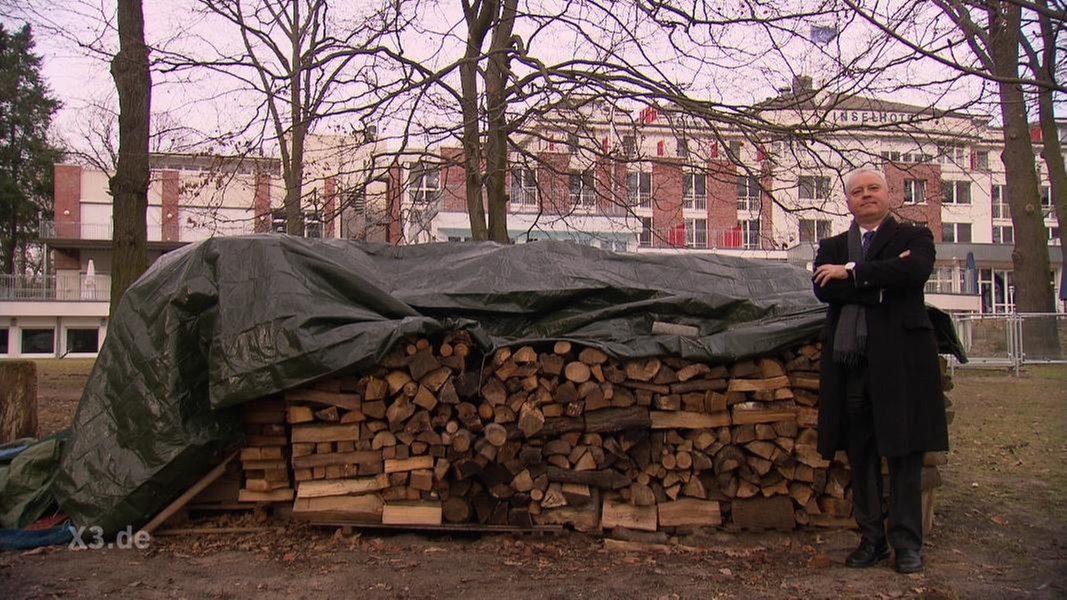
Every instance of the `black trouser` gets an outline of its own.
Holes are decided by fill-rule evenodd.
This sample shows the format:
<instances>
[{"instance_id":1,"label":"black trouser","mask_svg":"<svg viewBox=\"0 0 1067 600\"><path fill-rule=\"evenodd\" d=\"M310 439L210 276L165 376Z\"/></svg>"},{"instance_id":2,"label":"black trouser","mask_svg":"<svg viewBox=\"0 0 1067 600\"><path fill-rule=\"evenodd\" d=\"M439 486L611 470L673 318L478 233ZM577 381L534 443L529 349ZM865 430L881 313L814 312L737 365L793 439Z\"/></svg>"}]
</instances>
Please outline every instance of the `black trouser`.
<instances>
[{"instance_id":1,"label":"black trouser","mask_svg":"<svg viewBox=\"0 0 1067 600\"><path fill-rule=\"evenodd\" d=\"M881 542L886 539L885 512L883 505L883 480L881 470L881 457L878 451L866 365L850 370L847 387L847 450L852 476L853 510L855 519L864 537L872 542ZM922 452L899 457L887 457L890 480L890 495L888 505L888 540L895 549L920 549L922 545L922 517L921 480L923 457Z\"/></svg>"}]
</instances>

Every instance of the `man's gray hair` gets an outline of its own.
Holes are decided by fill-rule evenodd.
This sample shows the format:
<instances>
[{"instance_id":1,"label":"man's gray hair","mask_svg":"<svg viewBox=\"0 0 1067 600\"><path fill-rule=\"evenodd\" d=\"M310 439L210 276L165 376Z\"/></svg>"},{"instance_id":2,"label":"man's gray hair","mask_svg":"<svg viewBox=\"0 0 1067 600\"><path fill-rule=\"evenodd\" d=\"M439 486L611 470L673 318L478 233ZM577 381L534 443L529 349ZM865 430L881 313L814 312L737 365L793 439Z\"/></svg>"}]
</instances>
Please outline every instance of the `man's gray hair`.
<instances>
[{"instance_id":1,"label":"man's gray hair","mask_svg":"<svg viewBox=\"0 0 1067 600\"><path fill-rule=\"evenodd\" d=\"M884 187L888 188L888 183L884 174L880 171L872 167L866 166L852 170L843 177L844 193L845 197L848 198L851 185L854 178L860 175L868 173L876 175L879 179Z\"/></svg>"}]
</instances>

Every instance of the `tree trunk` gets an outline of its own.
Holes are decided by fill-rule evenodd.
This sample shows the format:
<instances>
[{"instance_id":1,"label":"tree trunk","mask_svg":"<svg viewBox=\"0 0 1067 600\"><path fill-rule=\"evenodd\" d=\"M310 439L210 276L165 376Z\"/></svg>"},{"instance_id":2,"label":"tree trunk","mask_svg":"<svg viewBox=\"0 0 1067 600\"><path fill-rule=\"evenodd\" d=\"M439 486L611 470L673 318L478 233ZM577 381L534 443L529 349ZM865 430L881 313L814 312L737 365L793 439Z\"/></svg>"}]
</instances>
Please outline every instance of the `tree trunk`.
<instances>
[{"instance_id":1,"label":"tree trunk","mask_svg":"<svg viewBox=\"0 0 1067 600\"><path fill-rule=\"evenodd\" d=\"M465 18L468 28L468 34L464 60L459 69L461 84L461 110L463 122L462 144L464 152L463 160L466 179L466 199L472 239L477 240L485 240L489 238L485 212L482 199L482 194L480 121L478 111L478 61L489 24L496 14L499 3L494 0L485 0L472 6L465 6Z\"/></svg>"},{"instance_id":2,"label":"tree trunk","mask_svg":"<svg viewBox=\"0 0 1067 600\"><path fill-rule=\"evenodd\" d=\"M0 361L0 445L17 439L37 436L38 419L37 414L37 377L36 364L31 361Z\"/></svg>"},{"instance_id":3,"label":"tree trunk","mask_svg":"<svg viewBox=\"0 0 1067 600\"><path fill-rule=\"evenodd\" d=\"M302 210L303 145L306 126L302 119L301 84L300 75L302 71L301 40L302 30L300 16L300 2L292 2L292 30L290 36L291 45L290 66L290 118L291 126L289 134L291 142L289 160L287 165L286 192L284 203L286 218L286 230L289 235L304 236L304 224Z\"/></svg>"},{"instance_id":4,"label":"tree trunk","mask_svg":"<svg viewBox=\"0 0 1067 600\"><path fill-rule=\"evenodd\" d=\"M1049 87L1040 88L1037 95L1039 114L1043 143L1042 155L1048 170L1051 189L1050 190L1052 201L1060 228L1061 241L1064 235L1062 226L1067 215L1067 172L1065 168L1059 134L1056 123L1055 106L1051 86L1054 81L1054 71L1056 64L1056 36L1050 18L1042 13L1039 17L1043 44L1043 57L1037 73L1037 78ZM1061 277L1067 278L1067 251L1062 253ZM1047 1L1041 0L1040 5L1047 7Z\"/></svg>"},{"instance_id":5,"label":"tree trunk","mask_svg":"<svg viewBox=\"0 0 1067 600\"><path fill-rule=\"evenodd\" d=\"M145 43L143 10L141 0L119 0L117 12L120 49L111 63L111 72L116 84L119 100L119 148L116 172L110 179L110 190L113 197L113 225L111 293L110 311L113 316L125 291L147 268L147 233L146 216L149 181L149 128L151 81L148 58L148 48Z\"/></svg>"},{"instance_id":6,"label":"tree trunk","mask_svg":"<svg viewBox=\"0 0 1067 600\"><path fill-rule=\"evenodd\" d=\"M1015 308L1017 312L1045 313L1054 311L1053 295L1050 279L1047 233L1041 208L1038 180L1033 159L1035 155L1030 137L1023 89L1020 85L1003 82L1017 79L1020 47L1021 7L1004 2L990 11L990 53L993 61L994 73L1000 80L998 84L1003 123L1004 148L1002 156L1006 177L1005 191L1013 222L1015 243L1012 255ZM1028 319L1024 324L1023 338L1024 350L1029 357L1058 351L1058 337L1055 329L1035 319Z\"/></svg>"},{"instance_id":7,"label":"tree trunk","mask_svg":"<svg viewBox=\"0 0 1067 600\"><path fill-rule=\"evenodd\" d=\"M490 46L486 75L486 96L488 131L486 150L486 181L488 212L488 235L490 240L508 244L506 176L508 164L508 126L506 120L507 95L505 89L510 70L508 53L515 20L517 0L504 0L501 18L496 23Z\"/></svg>"}]
</instances>

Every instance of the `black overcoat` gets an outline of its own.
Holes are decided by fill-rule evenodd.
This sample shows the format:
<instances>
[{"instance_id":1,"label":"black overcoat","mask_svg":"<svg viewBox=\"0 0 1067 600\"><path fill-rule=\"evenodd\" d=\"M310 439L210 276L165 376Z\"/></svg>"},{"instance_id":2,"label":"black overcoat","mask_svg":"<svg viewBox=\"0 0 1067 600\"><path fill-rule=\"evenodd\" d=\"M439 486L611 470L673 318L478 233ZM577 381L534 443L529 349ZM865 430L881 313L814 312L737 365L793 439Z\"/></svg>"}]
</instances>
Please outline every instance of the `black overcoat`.
<instances>
[{"instance_id":1,"label":"black overcoat","mask_svg":"<svg viewBox=\"0 0 1067 600\"><path fill-rule=\"evenodd\" d=\"M925 306L923 289L935 262L935 248L932 233L925 227L898 222L888 216L872 239L867 259L856 266L850 279L830 281L825 287L814 285L816 297L829 304L827 321L822 333L823 344L819 414L819 452L827 459L846 447L846 370L833 361L833 337L842 306L848 302L865 305L868 331L867 358L873 416L879 452L884 456L901 456L918 452L948 450L948 438L935 334ZM849 261L846 232L821 241L815 261L816 268L822 264L844 264ZM910 251L910 256L899 258L905 251Z\"/></svg>"}]
</instances>

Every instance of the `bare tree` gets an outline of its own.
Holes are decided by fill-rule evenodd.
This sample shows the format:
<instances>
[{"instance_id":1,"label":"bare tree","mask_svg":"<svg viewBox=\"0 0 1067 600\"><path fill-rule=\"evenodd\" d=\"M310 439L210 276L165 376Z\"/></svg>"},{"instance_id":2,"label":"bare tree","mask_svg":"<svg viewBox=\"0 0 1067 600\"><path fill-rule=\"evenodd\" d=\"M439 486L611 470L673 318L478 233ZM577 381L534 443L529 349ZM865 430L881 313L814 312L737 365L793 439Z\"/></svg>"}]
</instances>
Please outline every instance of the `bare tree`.
<instances>
[{"instance_id":1,"label":"bare tree","mask_svg":"<svg viewBox=\"0 0 1067 600\"><path fill-rule=\"evenodd\" d=\"M113 266L111 280L111 313L113 314L127 288L147 269L147 231L146 216L149 181L149 131L151 96L151 77L149 69L149 49L145 42L143 8L140 0L118 0L118 13L119 51L112 60L111 69L119 96L119 145L116 169L109 182L113 201Z\"/></svg>"},{"instance_id":2,"label":"bare tree","mask_svg":"<svg viewBox=\"0 0 1067 600\"><path fill-rule=\"evenodd\" d=\"M916 53L956 72L990 82L996 88L1003 133L1002 161L1005 167L1005 194L1014 229L1013 272L1016 310L1020 312L1043 313L1055 311L1044 213L1041 208L1039 181L1035 167L1035 152L1031 141L1025 87L1031 86L1049 95L1067 90L1064 86L1039 68L1030 74L1020 74L1019 65L1023 58L1024 19L1039 15L1063 25L1063 10L1050 10L1045 4L1019 0L1004 2L997 0L936 0L934 16L951 26L932 42L923 43L908 34L909 29L900 22L900 16L910 18L926 9L925 3L911 3L890 16L880 12L878 2L865 3L845 0L858 14L881 30L886 37L902 44ZM1037 354L1055 353L1058 346L1056 329L1036 320L1030 320L1024 333L1029 343L1029 350ZM1057 144L1045 145L1046 160L1057 151Z\"/></svg>"},{"instance_id":3,"label":"bare tree","mask_svg":"<svg viewBox=\"0 0 1067 600\"><path fill-rule=\"evenodd\" d=\"M1040 83L1035 92L1040 127L1042 134L1042 155L1048 170L1053 205L1061 226L1061 237L1063 233L1062 225L1064 217L1067 213L1067 177L1056 119L1054 94L1057 87L1057 57L1059 33L1065 26L1063 10L1057 13L1049 9L1047 0L1037 0L1035 13L1041 44L1037 48L1027 36L1021 40L1028 60L1028 67ZM1067 278L1067 252L1062 252L1062 276ZM1061 285L1067 285L1066 278ZM1054 22L1055 15L1060 18Z\"/></svg>"},{"instance_id":4,"label":"bare tree","mask_svg":"<svg viewBox=\"0 0 1067 600\"><path fill-rule=\"evenodd\" d=\"M199 3L206 14L220 18L240 38L240 48L234 51L217 48L220 55L212 57L172 56L174 68L208 68L236 79L243 90L252 92L262 108L233 135L247 146L262 145L264 137L255 133L265 116L271 134L265 139L276 145L281 157L287 232L301 236L304 231L302 208L305 182L305 148L307 137L319 123L333 114L356 112L354 97L362 96L374 85L373 76L367 69L378 40L392 30L397 15L390 7L359 19L343 20L336 18L326 0L203 0Z\"/></svg>"}]
</instances>

